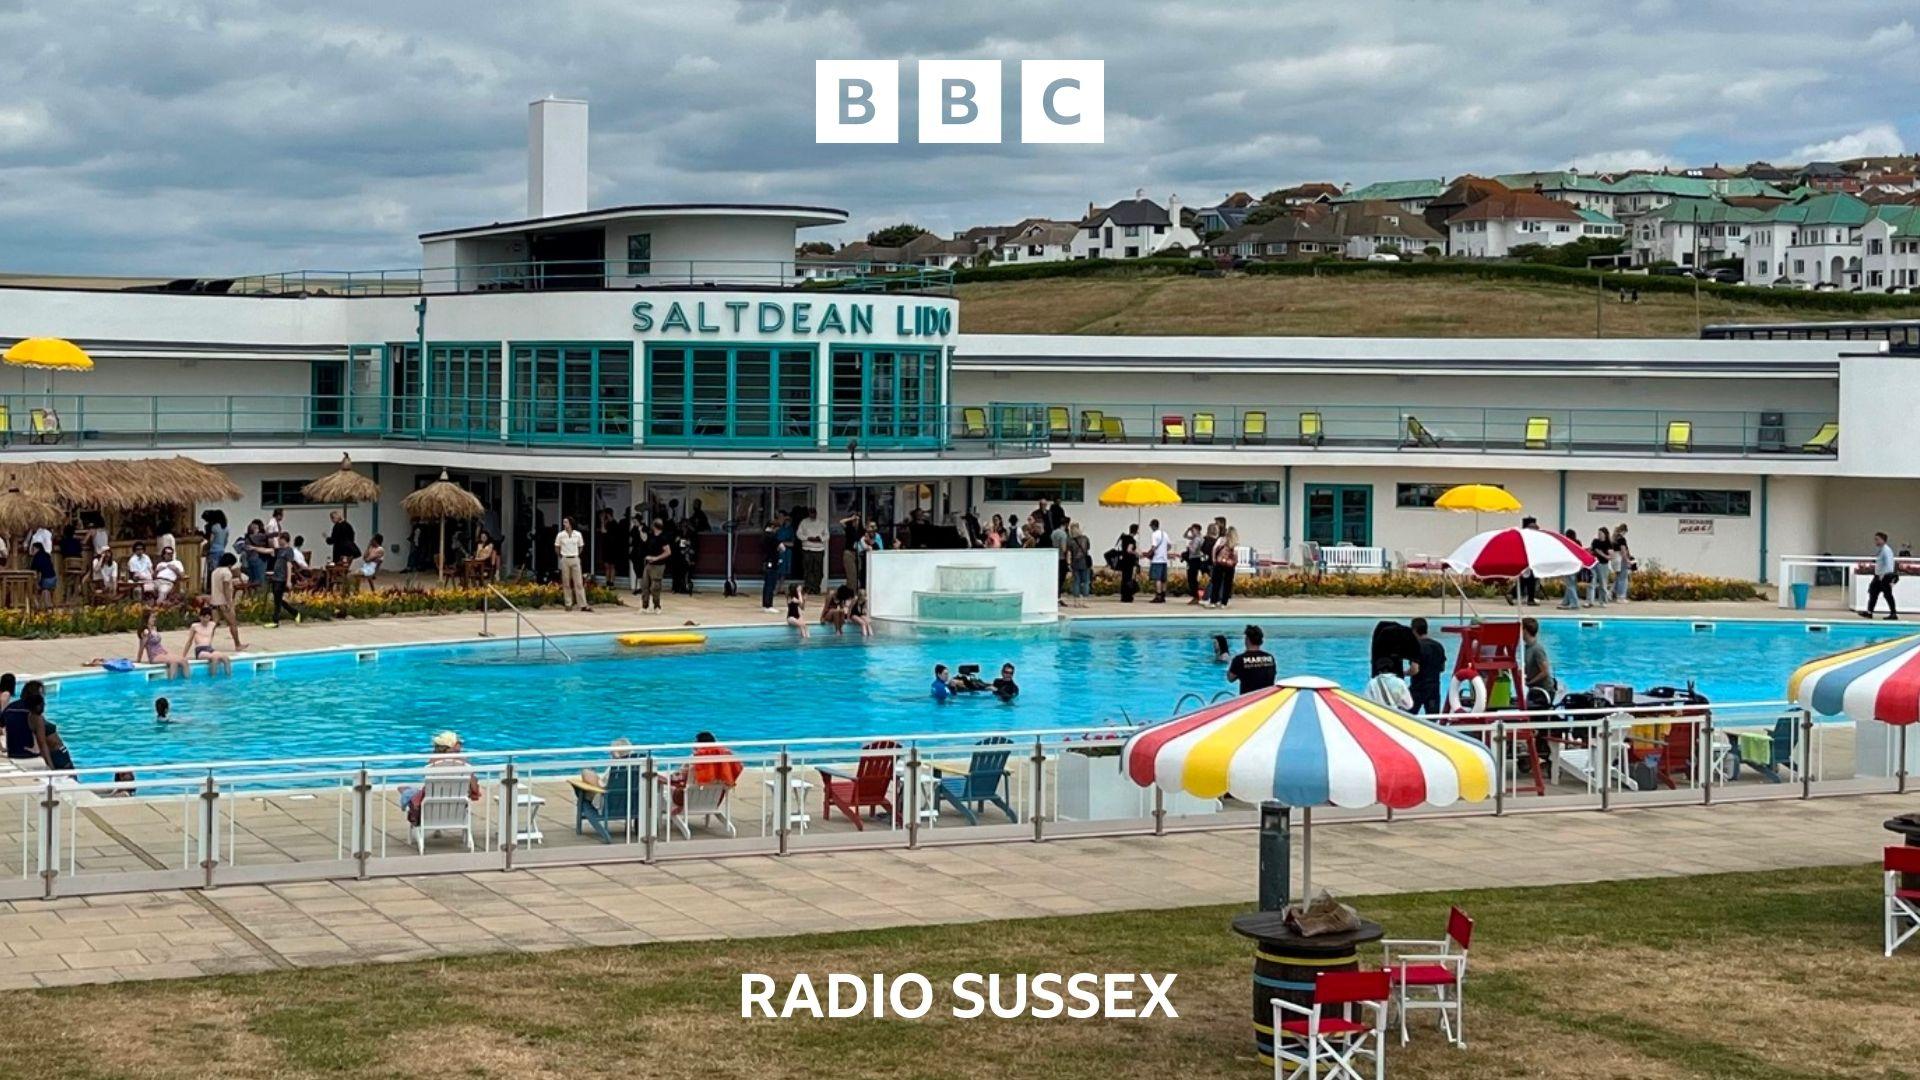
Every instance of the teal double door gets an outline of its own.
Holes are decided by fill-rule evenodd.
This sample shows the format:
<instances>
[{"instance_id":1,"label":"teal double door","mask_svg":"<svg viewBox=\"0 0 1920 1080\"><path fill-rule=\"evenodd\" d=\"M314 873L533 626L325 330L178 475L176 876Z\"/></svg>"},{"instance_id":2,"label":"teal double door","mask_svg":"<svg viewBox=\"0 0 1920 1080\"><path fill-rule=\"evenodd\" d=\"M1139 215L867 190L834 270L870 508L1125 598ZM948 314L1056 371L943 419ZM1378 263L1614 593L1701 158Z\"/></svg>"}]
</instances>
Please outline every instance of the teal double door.
<instances>
[{"instance_id":1,"label":"teal double door","mask_svg":"<svg viewBox=\"0 0 1920 1080\"><path fill-rule=\"evenodd\" d=\"M1371 519L1372 485L1308 484L1304 486L1305 506L1304 534L1307 541L1325 545L1343 543L1364 547L1372 546Z\"/></svg>"}]
</instances>

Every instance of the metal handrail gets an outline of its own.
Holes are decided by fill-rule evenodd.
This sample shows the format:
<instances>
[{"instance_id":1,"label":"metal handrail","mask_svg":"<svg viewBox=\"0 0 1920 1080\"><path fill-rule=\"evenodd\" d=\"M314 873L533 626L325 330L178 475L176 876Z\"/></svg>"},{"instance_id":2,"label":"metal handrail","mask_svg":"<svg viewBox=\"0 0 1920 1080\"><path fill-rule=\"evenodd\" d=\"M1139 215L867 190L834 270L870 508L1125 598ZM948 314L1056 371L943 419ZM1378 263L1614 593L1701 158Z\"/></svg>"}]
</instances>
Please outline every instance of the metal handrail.
<instances>
[{"instance_id":1,"label":"metal handrail","mask_svg":"<svg viewBox=\"0 0 1920 1080\"><path fill-rule=\"evenodd\" d=\"M541 640L541 656L545 656L546 648L550 645L569 662L573 662L575 658L521 611L496 585L487 584L487 594L483 596L483 625L479 636L490 637L490 599L496 597L515 614L515 655L519 657L521 650L522 626L531 627Z\"/></svg>"}]
</instances>

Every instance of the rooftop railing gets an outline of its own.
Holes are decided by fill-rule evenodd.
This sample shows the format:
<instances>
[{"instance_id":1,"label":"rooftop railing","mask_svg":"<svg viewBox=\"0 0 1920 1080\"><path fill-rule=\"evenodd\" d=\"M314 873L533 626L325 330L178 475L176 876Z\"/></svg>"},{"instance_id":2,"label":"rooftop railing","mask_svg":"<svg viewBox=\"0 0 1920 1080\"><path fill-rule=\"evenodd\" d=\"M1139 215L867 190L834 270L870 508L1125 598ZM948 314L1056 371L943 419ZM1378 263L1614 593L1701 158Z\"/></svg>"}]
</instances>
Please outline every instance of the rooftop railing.
<instances>
[{"instance_id":1,"label":"rooftop railing","mask_svg":"<svg viewBox=\"0 0 1920 1080\"><path fill-rule=\"evenodd\" d=\"M1227 447L1329 451L1420 451L1618 456L1830 456L1838 452L1838 426L1833 411L1738 411L1703 409L1643 409L1387 404L1376 405L1132 403L1046 402L1032 406L1045 414L1047 442L1056 447L1167 449Z\"/></svg>"},{"instance_id":2,"label":"rooftop railing","mask_svg":"<svg viewBox=\"0 0 1920 1080\"><path fill-rule=\"evenodd\" d=\"M438 293L561 291L657 288L817 288L831 291L952 295L953 271L914 264L820 260L748 260L715 258L683 260L545 260L376 269L302 269L226 278L186 278L144 281L102 278L22 278L19 283L58 287L147 292L255 296L408 296Z\"/></svg>"}]
</instances>

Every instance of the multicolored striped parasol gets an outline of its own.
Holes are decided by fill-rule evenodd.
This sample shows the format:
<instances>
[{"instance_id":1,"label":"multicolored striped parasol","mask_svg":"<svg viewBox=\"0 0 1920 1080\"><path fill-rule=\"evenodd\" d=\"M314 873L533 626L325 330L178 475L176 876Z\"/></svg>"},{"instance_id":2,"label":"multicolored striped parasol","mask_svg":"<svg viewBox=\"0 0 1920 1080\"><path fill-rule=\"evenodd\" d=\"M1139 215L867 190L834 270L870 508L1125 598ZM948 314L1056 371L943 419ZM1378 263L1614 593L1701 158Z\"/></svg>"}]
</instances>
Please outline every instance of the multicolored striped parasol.
<instances>
[{"instance_id":1,"label":"multicolored striped parasol","mask_svg":"<svg viewBox=\"0 0 1920 1080\"><path fill-rule=\"evenodd\" d=\"M1897 726L1914 724L1920 717L1920 635L1911 635L1811 660L1794 671L1788 682L1788 698L1815 713L1830 716L1844 715L1857 721L1870 719Z\"/></svg>"}]
</instances>

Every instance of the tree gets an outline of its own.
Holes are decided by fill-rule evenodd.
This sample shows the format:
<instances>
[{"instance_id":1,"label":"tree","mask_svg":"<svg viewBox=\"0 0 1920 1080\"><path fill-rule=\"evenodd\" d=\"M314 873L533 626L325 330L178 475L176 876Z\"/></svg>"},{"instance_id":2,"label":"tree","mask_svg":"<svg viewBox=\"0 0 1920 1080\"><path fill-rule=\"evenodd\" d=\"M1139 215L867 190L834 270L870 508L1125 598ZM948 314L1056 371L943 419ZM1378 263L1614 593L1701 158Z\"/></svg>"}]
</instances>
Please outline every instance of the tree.
<instances>
[{"instance_id":1,"label":"tree","mask_svg":"<svg viewBox=\"0 0 1920 1080\"><path fill-rule=\"evenodd\" d=\"M1264 202L1250 210L1244 220L1244 224L1255 225L1262 224L1284 216L1290 212L1289 208L1277 203Z\"/></svg>"},{"instance_id":2,"label":"tree","mask_svg":"<svg viewBox=\"0 0 1920 1080\"><path fill-rule=\"evenodd\" d=\"M913 224L905 222L870 232L866 238L868 243L877 247L900 247L921 235L928 234L929 230Z\"/></svg>"},{"instance_id":3,"label":"tree","mask_svg":"<svg viewBox=\"0 0 1920 1080\"><path fill-rule=\"evenodd\" d=\"M798 254L802 256L830 256L836 251L835 247L831 244L821 241L810 241L799 245Z\"/></svg>"}]
</instances>

